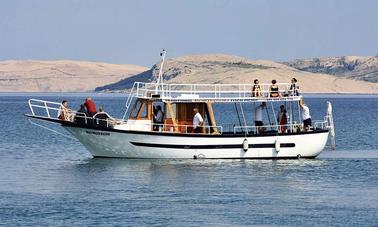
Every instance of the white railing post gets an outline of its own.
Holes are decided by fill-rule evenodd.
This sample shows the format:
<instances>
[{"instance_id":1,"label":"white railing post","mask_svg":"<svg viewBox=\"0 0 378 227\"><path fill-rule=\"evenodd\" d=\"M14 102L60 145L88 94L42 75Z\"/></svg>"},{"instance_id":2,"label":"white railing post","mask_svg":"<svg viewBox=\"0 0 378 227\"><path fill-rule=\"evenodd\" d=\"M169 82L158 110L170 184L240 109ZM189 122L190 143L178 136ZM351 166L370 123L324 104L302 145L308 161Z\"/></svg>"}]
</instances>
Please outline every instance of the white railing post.
<instances>
[{"instance_id":1,"label":"white railing post","mask_svg":"<svg viewBox=\"0 0 378 227\"><path fill-rule=\"evenodd\" d=\"M48 118L50 118L50 114L48 109L47 104L45 101L44 104Z\"/></svg>"},{"instance_id":2,"label":"white railing post","mask_svg":"<svg viewBox=\"0 0 378 227\"><path fill-rule=\"evenodd\" d=\"M35 116L34 110L31 103L31 99L28 100L30 110L31 110L33 116Z\"/></svg>"}]
</instances>

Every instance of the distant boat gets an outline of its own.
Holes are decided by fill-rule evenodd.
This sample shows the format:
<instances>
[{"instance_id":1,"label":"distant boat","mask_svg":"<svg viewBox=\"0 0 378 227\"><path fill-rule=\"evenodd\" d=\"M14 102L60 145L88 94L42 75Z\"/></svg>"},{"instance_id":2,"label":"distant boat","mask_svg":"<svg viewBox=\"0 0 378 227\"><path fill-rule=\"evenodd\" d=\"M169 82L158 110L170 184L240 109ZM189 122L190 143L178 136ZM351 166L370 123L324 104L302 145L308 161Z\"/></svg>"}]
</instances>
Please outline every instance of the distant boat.
<instances>
[{"instance_id":1,"label":"distant boat","mask_svg":"<svg viewBox=\"0 0 378 227\"><path fill-rule=\"evenodd\" d=\"M321 153L330 137L332 147L335 148L335 137L331 103L328 102L327 112L323 120L313 121L313 127L306 131L301 123L299 101L303 98L291 90L289 82L278 84L281 97L270 97L269 84L261 84L261 95L257 97L251 97L252 84L164 84L162 71L166 52L163 50L159 75L154 83L135 82L126 102L126 107L123 119L102 119L80 115L74 111L76 121L67 121L57 118L62 107L60 103L34 99L28 101L31 113L25 115L29 118L58 123L82 143L94 157L147 158L194 159L198 158L217 159L260 159L295 158L314 158ZM246 121L242 103L260 104L264 102L267 108L271 107L268 115L271 120L270 124L261 126L248 125ZM218 124L214 112L213 103L235 106L235 118L239 119L240 125ZM273 103L279 103L287 107L287 121L284 125L277 121L276 113L273 107ZM199 114L203 117L204 123L195 131L192 121L194 108L198 109ZM159 122L154 121L154 111L158 104L165 114L163 121Z\"/></svg>"}]
</instances>

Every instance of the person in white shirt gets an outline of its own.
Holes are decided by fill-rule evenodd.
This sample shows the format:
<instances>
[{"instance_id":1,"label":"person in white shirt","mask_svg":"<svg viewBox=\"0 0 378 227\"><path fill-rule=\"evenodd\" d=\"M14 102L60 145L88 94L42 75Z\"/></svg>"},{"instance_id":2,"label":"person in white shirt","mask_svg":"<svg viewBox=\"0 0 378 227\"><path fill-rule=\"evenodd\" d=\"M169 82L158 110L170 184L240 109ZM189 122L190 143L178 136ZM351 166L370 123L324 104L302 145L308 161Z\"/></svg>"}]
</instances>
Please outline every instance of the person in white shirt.
<instances>
[{"instance_id":1,"label":"person in white shirt","mask_svg":"<svg viewBox=\"0 0 378 227\"><path fill-rule=\"evenodd\" d=\"M195 133L200 133L201 131L201 126L202 126L204 121L200 113L199 112L198 108L194 108L193 110L194 114L193 121L193 128Z\"/></svg>"},{"instance_id":2,"label":"person in white shirt","mask_svg":"<svg viewBox=\"0 0 378 227\"><path fill-rule=\"evenodd\" d=\"M260 105L255 108L255 116L254 114L255 125L257 128L258 133L262 128L260 130L260 127L264 125L263 121L262 117L263 119L263 111L266 107L266 102L262 102Z\"/></svg>"},{"instance_id":3,"label":"person in white shirt","mask_svg":"<svg viewBox=\"0 0 378 227\"><path fill-rule=\"evenodd\" d=\"M299 102L300 106L301 106L302 114L303 123L304 127L303 125L305 131L308 131L310 128L312 124L310 112L309 107L305 104L303 99L302 98Z\"/></svg>"}]
</instances>

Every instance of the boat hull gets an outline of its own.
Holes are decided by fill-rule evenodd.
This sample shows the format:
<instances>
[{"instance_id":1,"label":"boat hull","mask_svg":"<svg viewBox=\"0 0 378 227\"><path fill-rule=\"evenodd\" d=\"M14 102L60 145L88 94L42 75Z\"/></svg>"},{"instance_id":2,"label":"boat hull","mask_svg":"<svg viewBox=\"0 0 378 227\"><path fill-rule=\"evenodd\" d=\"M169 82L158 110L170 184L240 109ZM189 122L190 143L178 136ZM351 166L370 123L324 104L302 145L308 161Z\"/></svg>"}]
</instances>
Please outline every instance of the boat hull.
<instances>
[{"instance_id":1,"label":"boat hull","mask_svg":"<svg viewBox=\"0 0 378 227\"><path fill-rule=\"evenodd\" d=\"M251 135L247 136L225 135L204 135L182 134L127 131L102 130L68 126L64 126L68 131L79 140L94 157L138 158L155 158L188 159L199 158L218 159L222 158L227 159L235 158L242 159L258 159L295 158L299 157L306 158L314 158L319 155L324 148L328 138L328 131L275 135ZM243 143L246 138L248 146L243 147Z\"/></svg>"}]
</instances>

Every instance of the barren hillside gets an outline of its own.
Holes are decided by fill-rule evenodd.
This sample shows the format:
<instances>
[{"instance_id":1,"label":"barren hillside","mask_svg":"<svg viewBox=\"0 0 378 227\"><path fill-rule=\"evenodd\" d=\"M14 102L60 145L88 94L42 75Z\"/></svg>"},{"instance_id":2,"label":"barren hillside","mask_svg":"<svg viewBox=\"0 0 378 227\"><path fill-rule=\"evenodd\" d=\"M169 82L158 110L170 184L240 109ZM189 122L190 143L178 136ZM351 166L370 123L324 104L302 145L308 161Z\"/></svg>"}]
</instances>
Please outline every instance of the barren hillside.
<instances>
[{"instance_id":1,"label":"barren hillside","mask_svg":"<svg viewBox=\"0 0 378 227\"><path fill-rule=\"evenodd\" d=\"M61 61L36 61L32 60L22 61L16 61L13 60L0 62L0 92L7 92L76 92L93 91L97 87L102 85L116 82L129 76L137 74L147 70L147 68L134 65L120 65L94 62L74 61L67 60Z\"/></svg>"},{"instance_id":2,"label":"barren hillside","mask_svg":"<svg viewBox=\"0 0 378 227\"><path fill-rule=\"evenodd\" d=\"M302 71L284 64L263 60L253 60L241 57L218 54L216 55L197 55L180 57L167 60L164 67L164 80L168 83L252 83L255 78L259 79L261 83L270 83L271 79L275 79L279 82L290 82L291 77L296 77L299 81L302 92L309 93L378 93L378 83L349 79L323 73L315 73ZM131 88L134 81L154 81L157 74L159 64L155 64L151 69L139 74L124 79L119 82L96 88L96 91L116 91L125 90Z\"/></svg>"},{"instance_id":3,"label":"barren hillside","mask_svg":"<svg viewBox=\"0 0 378 227\"><path fill-rule=\"evenodd\" d=\"M378 56L344 56L340 57L330 57L307 59L301 59L289 62L283 63L294 68L304 71L316 73L324 73L341 77L349 78L358 80L362 80L372 82L378 82Z\"/></svg>"}]
</instances>

